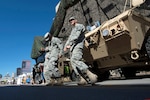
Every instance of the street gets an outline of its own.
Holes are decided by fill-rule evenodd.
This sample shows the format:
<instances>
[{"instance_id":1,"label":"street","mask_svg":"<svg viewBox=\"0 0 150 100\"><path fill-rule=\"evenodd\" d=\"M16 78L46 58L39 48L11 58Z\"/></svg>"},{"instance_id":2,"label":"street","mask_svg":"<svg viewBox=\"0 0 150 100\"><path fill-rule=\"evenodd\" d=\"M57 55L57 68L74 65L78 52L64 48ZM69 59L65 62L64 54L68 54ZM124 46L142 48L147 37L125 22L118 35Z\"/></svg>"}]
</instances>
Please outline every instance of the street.
<instances>
[{"instance_id":1,"label":"street","mask_svg":"<svg viewBox=\"0 0 150 100\"><path fill-rule=\"evenodd\" d=\"M92 86L78 86L74 84L72 84L65 86L50 86L32 85L18 85L0 86L0 100L150 100L150 78L146 78L142 79L138 79L122 80L110 80L96 83L96 85Z\"/></svg>"}]
</instances>

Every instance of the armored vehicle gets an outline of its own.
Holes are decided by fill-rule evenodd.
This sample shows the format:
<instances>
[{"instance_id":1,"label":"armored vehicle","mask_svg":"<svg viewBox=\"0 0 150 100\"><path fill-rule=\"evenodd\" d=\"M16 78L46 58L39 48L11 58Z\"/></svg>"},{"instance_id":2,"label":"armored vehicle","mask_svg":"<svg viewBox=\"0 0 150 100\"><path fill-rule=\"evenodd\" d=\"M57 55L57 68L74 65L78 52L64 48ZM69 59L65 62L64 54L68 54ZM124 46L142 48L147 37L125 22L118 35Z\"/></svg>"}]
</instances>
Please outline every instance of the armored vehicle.
<instances>
[{"instance_id":1,"label":"armored vehicle","mask_svg":"<svg viewBox=\"0 0 150 100\"><path fill-rule=\"evenodd\" d=\"M150 2L147 0L131 0L128 2L130 0L112 0L112 4L109 0L71 0L61 0L58 10L50 31L53 35L62 38L65 44L71 30L70 26L68 24L68 20L71 16L75 16L78 20L78 21L86 26L87 30L85 34L86 39L85 41L85 45L83 59L90 67L90 70L97 74L100 80L104 79L108 79L109 75L109 70L120 68L125 77L128 78L134 76L138 70L150 70L150 19L149 17L150 13L149 8L150 10ZM71 67L69 60L69 54L65 52L64 58L60 59L58 65L61 69L63 75L64 67L64 63L68 63ZM140 3L143 5L139 7ZM71 78L72 76L75 74L71 74Z\"/></svg>"},{"instance_id":2,"label":"armored vehicle","mask_svg":"<svg viewBox=\"0 0 150 100\"><path fill-rule=\"evenodd\" d=\"M107 78L109 74L108 71L110 69L121 68L122 72L126 78L128 78L134 76L137 70L150 70L150 42L150 19L145 17L144 17L134 10L134 8L125 11L119 15L103 23L98 27L92 31L89 32L85 34L86 38L84 54L84 60L94 68L97 74L102 74L103 72L105 76L102 76ZM141 0L132 0L132 5L137 6L143 2L145 1Z\"/></svg>"}]
</instances>

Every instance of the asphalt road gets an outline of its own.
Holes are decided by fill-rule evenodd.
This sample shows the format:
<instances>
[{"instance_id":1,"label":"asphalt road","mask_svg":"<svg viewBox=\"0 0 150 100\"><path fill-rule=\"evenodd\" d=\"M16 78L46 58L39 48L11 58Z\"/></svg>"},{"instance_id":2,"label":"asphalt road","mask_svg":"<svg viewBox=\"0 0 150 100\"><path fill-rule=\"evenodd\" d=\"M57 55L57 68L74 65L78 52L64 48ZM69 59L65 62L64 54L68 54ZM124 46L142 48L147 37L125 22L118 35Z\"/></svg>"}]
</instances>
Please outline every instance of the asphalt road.
<instances>
[{"instance_id":1,"label":"asphalt road","mask_svg":"<svg viewBox=\"0 0 150 100\"><path fill-rule=\"evenodd\" d=\"M32 86L28 85L14 86L1 86L0 89L0 100L150 100L150 85L145 85L139 84L137 85L107 85L89 86L48 86L50 87L44 86L35 86L37 85Z\"/></svg>"}]
</instances>

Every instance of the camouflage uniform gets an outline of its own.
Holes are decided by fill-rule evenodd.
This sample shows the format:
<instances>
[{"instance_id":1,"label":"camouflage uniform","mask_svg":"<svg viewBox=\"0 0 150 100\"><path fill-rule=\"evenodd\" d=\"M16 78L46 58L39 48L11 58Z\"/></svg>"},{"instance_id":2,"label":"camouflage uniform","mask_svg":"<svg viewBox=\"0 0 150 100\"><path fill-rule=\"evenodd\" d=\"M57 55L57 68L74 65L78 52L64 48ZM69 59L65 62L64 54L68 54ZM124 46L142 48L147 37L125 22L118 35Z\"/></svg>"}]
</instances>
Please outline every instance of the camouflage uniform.
<instances>
[{"instance_id":1,"label":"camouflage uniform","mask_svg":"<svg viewBox=\"0 0 150 100\"><path fill-rule=\"evenodd\" d=\"M58 70L57 65L58 57L62 55L63 45L60 39L56 38L57 37L52 37L51 41L48 41L48 45L45 49L45 51L47 51L46 55L45 55L44 70L44 75L46 82L46 83L50 83L51 82L51 78L54 77L60 77L61 75Z\"/></svg>"},{"instance_id":2,"label":"camouflage uniform","mask_svg":"<svg viewBox=\"0 0 150 100\"><path fill-rule=\"evenodd\" d=\"M73 28L69 37L65 45L65 46L69 45L71 46L70 50L71 52L70 56L71 55L70 61L71 59L71 64L76 74L79 75L78 70L77 72L77 68L81 70L84 70L88 68L88 66L82 61L82 57L83 53L82 54L83 49L85 36L84 35L85 28L84 25L80 24L77 23Z\"/></svg>"},{"instance_id":3,"label":"camouflage uniform","mask_svg":"<svg viewBox=\"0 0 150 100\"><path fill-rule=\"evenodd\" d=\"M81 85L87 84L88 83L92 84L96 82L97 80L97 75L94 74L88 70L88 66L82 61L83 51L85 37L84 32L85 32L85 28L84 25L77 23L75 23L75 24L67 41L64 48L68 48L66 47L71 46L70 48L71 54L70 53L71 57L70 59L71 63L71 64L74 70L78 77L80 77L80 80L78 84ZM76 20L73 18L72 16L72 20Z\"/></svg>"}]
</instances>

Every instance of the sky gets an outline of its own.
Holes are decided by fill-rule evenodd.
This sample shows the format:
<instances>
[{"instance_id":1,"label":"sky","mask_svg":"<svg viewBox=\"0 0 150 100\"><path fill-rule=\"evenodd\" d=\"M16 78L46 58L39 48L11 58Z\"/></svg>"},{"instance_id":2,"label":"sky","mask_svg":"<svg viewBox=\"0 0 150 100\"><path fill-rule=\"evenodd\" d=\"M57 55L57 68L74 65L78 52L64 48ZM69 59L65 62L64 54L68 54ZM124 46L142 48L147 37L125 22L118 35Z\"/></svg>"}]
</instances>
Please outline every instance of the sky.
<instances>
[{"instance_id":1,"label":"sky","mask_svg":"<svg viewBox=\"0 0 150 100\"><path fill-rule=\"evenodd\" d=\"M35 36L44 36L45 33L49 31L53 22L53 18L56 16L55 7L60 0L0 0L0 74L5 75L8 73L11 75L12 73L16 73L16 68L21 67L23 59L24 60L30 60L31 62L31 67L35 64L35 60L31 58L31 53L33 42Z\"/></svg>"}]
</instances>

